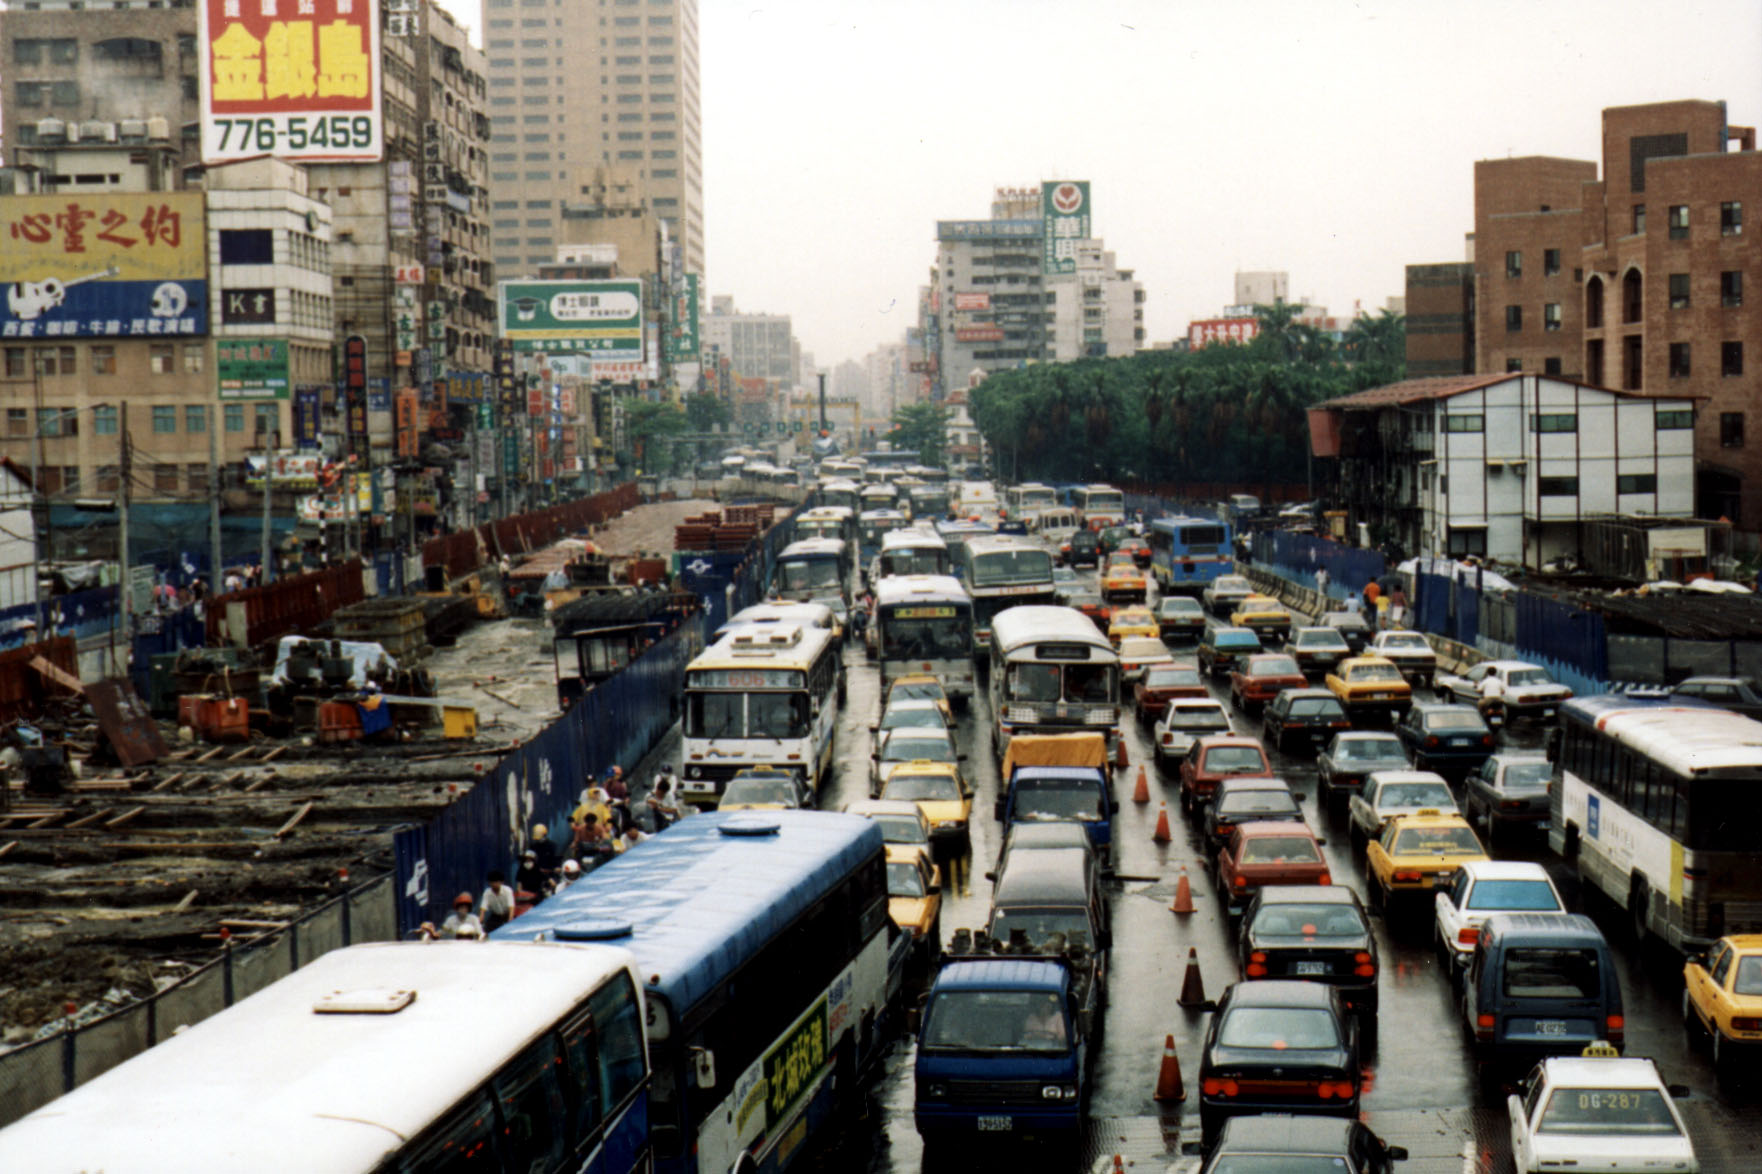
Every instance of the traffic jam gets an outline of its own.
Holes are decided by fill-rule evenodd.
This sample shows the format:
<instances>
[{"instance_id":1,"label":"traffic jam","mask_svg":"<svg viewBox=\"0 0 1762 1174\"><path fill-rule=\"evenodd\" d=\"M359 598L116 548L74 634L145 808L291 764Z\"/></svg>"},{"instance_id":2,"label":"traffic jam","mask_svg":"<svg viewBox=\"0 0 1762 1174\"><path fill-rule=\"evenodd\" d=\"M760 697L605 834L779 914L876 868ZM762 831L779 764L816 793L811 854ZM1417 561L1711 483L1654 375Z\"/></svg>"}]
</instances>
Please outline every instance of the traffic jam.
<instances>
[{"instance_id":1,"label":"traffic jam","mask_svg":"<svg viewBox=\"0 0 1762 1174\"><path fill-rule=\"evenodd\" d=\"M1027 1143L1046 1168L1107 1169L1154 1159L1175 1170L1746 1170L1749 1043L1762 1040L1762 942L1682 904L1633 910L1603 882L1581 793L1574 824L1561 764L1590 763L1576 785L1596 788L1601 770L1644 772L1660 790L1676 757L1727 765L1719 741L1762 732L1701 700L1580 698L1521 661L1443 664L1427 640L1370 609L1305 611L1280 599L1278 582L1238 567L1231 509L1129 523L1119 490L951 481L911 519L915 476L881 468L867 479L900 486L881 528L857 479L823 483L796 522L803 545L829 542L842 524L851 552L826 576L798 575L796 600L844 639L837 742L820 779L785 801L863 814L883 825L893 921L912 938L907 1041L886 1068L875 1134L840 1147L836 1161L904 1171ZM1717 794L1685 787L1676 802L1678 854L1712 844ZM723 809L776 772L724 762ZM733 619L723 640L753 640L782 613ZM1589 799L1606 834L1622 791ZM782 564L828 553L788 547Z\"/></svg>"}]
</instances>

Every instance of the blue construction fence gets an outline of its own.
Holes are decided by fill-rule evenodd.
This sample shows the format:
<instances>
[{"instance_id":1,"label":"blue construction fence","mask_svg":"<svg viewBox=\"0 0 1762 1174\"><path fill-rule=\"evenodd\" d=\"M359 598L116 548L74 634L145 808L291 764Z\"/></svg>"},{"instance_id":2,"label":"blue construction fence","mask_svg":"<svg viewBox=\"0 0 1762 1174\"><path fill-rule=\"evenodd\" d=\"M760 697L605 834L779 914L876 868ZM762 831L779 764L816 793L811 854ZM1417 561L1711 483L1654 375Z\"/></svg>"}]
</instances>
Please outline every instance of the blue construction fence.
<instances>
[{"instance_id":1,"label":"blue construction fence","mask_svg":"<svg viewBox=\"0 0 1762 1174\"><path fill-rule=\"evenodd\" d=\"M1334 599L1345 599L1348 594L1360 592L1371 582L1380 581L1388 572L1386 560L1376 551L1347 546L1327 537L1268 529L1252 535L1251 552L1253 562L1310 590L1318 590L1318 572L1325 569L1328 576L1326 594Z\"/></svg>"},{"instance_id":2,"label":"blue construction fence","mask_svg":"<svg viewBox=\"0 0 1762 1174\"><path fill-rule=\"evenodd\" d=\"M792 539L794 517L806 506L800 506L784 515L762 538L739 551L683 552L676 556L676 571L680 586L698 596L705 610L706 632L714 632L733 614L764 599L771 573L782 550Z\"/></svg>"},{"instance_id":3,"label":"blue construction fence","mask_svg":"<svg viewBox=\"0 0 1762 1174\"><path fill-rule=\"evenodd\" d=\"M1544 667L1553 678L1582 695L1605 692L1611 688L1610 642L1602 615L1535 592L1483 590L1478 570L1453 577L1422 572L1413 576L1412 603L1409 627L1473 648L1490 657L1513 657Z\"/></svg>"},{"instance_id":4,"label":"blue construction fence","mask_svg":"<svg viewBox=\"0 0 1762 1174\"><path fill-rule=\"evenodd\" d=\"M440 922L460 892L481 893L489 872L496 869L512 877L521 851L530 843L534 824L545 824L561 850L570 839L569 818L589 780L602 777L614 764L632 772L679 717L685 666L703 649L708 613L698 612L648 648L619 673L595 686L538 736L515 749L483 773L468 792L425 825L405 828L394 834L400 934L408 933L427 921Z\"/></svg>"}]
</instances>

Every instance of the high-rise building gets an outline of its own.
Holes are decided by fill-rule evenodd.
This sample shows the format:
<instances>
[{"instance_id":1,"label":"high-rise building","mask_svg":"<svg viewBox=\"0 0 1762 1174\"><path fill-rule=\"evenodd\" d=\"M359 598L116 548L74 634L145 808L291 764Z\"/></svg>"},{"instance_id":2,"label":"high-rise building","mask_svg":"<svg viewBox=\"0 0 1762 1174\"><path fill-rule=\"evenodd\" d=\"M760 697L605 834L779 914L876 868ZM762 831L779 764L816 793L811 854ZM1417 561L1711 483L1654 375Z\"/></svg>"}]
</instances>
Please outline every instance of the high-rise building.
<instances>
[{"instance_id":1,"label":"high-rise building","mask_svg":"<svg viewBox=\"0 0 1762 1174\"><path fill-rule=\"evenodd\" d=\"M1117 269L1113 252L1105 250L1098 239L1076 242L1076 272L1046 276L1046 295L1052 310L1051 358L1062 362L1084 358L1128 355L1135 352L1144 339L1143 318L1144 291L1130 270Z\"/></svg>"},{"instance_id":2,"label":"high-rise building","mask_svg":"<svg viewBox=\"0 0 1762 1174\"><path fill-rule=\"evenodd\" d=\"M1234 287L1235 291L1234 305L1272 305L1278 302L1289 302L1289 279L1287 271L1239 271L1235 274Z\"/></svg>"},{"instance_id":3,"label":"high-rise building","mask_svg":"<svg viewBox=\"0 0 1762 1174\"><path fill-rule=\"evenodd\" d=\"M1475 370L1474 295L1474 269L1472 261L1405 266L1405 364L1408 377L1469 374Z\"/></svg>"},{"instance_id":4,"label":"high-rise building","mask_svg":"<svg viewBox=\"0 0 1762 1174\"><path fill-rule=\"evenodd\" d=\"M697 0L582 0L568 8L538 0L481 0L490 87L493 253L502 277L529 275L556 258L565 206L579 197L583 174L606 163L634 173L650 209L667 225L669 237L679 248L682 272L704 273L704 237Z\"/></svg>"}]
</instances>

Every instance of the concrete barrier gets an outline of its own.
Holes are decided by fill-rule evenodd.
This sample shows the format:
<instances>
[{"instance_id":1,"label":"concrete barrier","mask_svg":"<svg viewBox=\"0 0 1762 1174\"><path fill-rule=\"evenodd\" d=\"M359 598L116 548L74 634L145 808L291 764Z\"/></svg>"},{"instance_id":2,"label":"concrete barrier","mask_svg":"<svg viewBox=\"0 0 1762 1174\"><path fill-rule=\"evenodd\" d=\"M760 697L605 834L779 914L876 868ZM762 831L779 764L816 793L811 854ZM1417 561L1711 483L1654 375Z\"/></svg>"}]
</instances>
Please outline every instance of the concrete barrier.
<instances>
[{"instance_id":1,"label":"concrete barrier","mask_svg":"<svg viewBox=\"0 0 1762 1174\"><path fill-rule=\"evenodd\" d=\"M1263 566L1252 565L1240 572L1265 593L1272 595L1294 611L1310 617L1316 617L1333 608L1333 601L1320 593L1281 576ZM1425 637L1437 655L1439 671L1457 676L1489 657L1476 649L1426 632Z\"/></svg>"}]
</instances>

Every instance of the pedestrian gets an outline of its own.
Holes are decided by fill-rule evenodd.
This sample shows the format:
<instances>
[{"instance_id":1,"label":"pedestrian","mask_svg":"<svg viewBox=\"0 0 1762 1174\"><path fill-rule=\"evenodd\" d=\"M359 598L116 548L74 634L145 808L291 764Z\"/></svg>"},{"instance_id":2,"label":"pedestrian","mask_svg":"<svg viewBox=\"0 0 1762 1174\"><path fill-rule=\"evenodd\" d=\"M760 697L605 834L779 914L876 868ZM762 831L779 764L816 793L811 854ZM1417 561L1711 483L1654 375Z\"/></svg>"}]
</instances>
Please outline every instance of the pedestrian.
<instances>
[{"instance_id":1,"label":"pedestrian","mask_svg":"<svg viewBox=\"0 0 1762 1174\"><path fill-rule=\"evenodd\" d=\"M581 813L572 825L574 834L569 849L569 855L585 870L591 870L612 854L611 833L607 822L602 820L596 812L589 810Z\"/></svg>"},{"instance_id":2,"label":"pedestrian","mask_svg":"<svg viewBox=\"0 0 1762 1174\"><path fill-rule=\"evenodd\" d=\"M473 900L470 892L461 892L455 899L452 913L443 921L440 932L442 936L480 938L484 933L482 921L473 911Z\"/></svg>"},{"instance_id":3,"label":"pedestrian","mask_svg":"<svg viewBox=\"0 0 1762 1174\"><path fill-rule=\"evenodd\" d=\"M616 851L621 853L649 838L650 834L643 831L633 820L626 826L622 835L616 842Z\"/></svg>"},{"instance_id":4,"label":"pedestrian","mask_svg":"<svg viewBox=\"0 0 1762 1174\"><path fill-rule=\"evenodd\" d=\"M1357 590L1349 590L1346 596L1345 603L1345 610L1350 614L1357 614L1361 613L1361 598Z\"/></svg>"},{"instance_id":5,"label":"pedestrian","mask_svg":"<svg viewBox=\"0 0 1762 1174\"><path fill-rule=\"evenodd\" d=\"M1316 590L1323 599L1325 605L1330 577L1327 569L1324 565L1316 573Z\"/></svg>"},{"instance_id":6,"label":"pedestrian","mask_svg":"<svg viewBox=\"0 0 1762 1174\"><path fill-rule=\"evenodd\" d=\"M654 830L658 832L666 829L681 818L682 811L666 778L658 777L646 801L651 814Z\"/></svg>"},{"instance_id":7,"label":"pedestrian","mask_svg":"<svg viewBox=\"0 0 1762 1174\"><path fill-rule=\"evenodd\" d=\"M1397 583L1390 595L1390 621L1397 626L1401 625L1404 621L1407 604L1406 594L1403 586Z\"/></svg>"},{"instance_id":8,"label":"pedestrian","mask_svg":"<svg viewBox=\"0 0 1762 1174\"><path fill-rule=\"evenodd\" d=\"M515 900L514 890L508 885L504 874L498 870L492 870L487 877L487 886L483 893L478 906L484 932L492 932L509 921L513 917Z\"/></svg>"},{"instance_id":9,"label":"pedestrian","mask_svg":"<svg viewBox=\"0 0 1762 1174\"><path fill-rule=\"evenodd\" d=\"M522 856L515 883L517 899L524 897L529 905L538 905L549 891L549 879L538 867L536 853L529 848Z\"/></svg>"},{"instance_id":10,"label":"pedestrian","mask_svg":"<svg viewBox=\"0 0 1762 1174\"><path fill-rule=\"evenodd\" d=\"M548 881L555 881L561 861L561 853L555 843L549 840L547 826L541 822L533 825L530 849L535 856L538 869Z\"/></svg>"}]
</instances>

